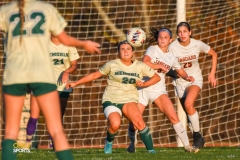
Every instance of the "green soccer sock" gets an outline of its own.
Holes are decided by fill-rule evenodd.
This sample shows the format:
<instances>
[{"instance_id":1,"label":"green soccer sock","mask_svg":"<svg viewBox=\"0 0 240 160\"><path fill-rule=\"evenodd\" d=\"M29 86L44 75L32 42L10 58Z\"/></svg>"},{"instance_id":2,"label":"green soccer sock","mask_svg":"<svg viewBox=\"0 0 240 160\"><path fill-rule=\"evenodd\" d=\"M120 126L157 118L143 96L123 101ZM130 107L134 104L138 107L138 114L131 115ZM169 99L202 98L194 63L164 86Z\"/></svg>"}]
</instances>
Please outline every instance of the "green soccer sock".
<instances>
[{"instance_id":1,"label":"green soccer sock","mask_svg":"<svg viewBox=\"0 0 240 160\"><path fill-rule=\"evenodd\" d=\"M65 150L61 151L57 151L56 153L56 157L57 155L58 160L73 160L74 159L72 154L70 150Z\"/></svg>"},{"instance_id":2,"label":"green soccer sock","mask_svg":"<svg viewBox=\"0 0 240 160\"><path fill-rule=\"evenodd\" d=\"M153 144L152 137L150 133L149 128L146 126L144 129L139 132L140 134L141 139L145 145L145 146L147 149L148 150L153 150Z\"/></svg>"},{"instance_id":3,"label":"green soccer sock","mask_svg":"<svg viewBox=\"0 0 240 160\"><path fill-rule=\"evenodd\" d=\"M17 158L17 154L14 152L13 151L14 148L13 147L14 143L16 143L16 141L11 139L6 139L2 141L2 160L16 160Z\"/></svg>"},{"instance_id":4,"label":"green soccer sock","mask_svg":"<svg viewBox=\"0 0 240 160\"><path fill-rule=\"evenodd\" d=\"M117 132L113 134L111 134L107 129L107 138L106 138L108 142L113 142L113 141L115 137L115 136L119 133Z\"/></svg>"}]
</instances>

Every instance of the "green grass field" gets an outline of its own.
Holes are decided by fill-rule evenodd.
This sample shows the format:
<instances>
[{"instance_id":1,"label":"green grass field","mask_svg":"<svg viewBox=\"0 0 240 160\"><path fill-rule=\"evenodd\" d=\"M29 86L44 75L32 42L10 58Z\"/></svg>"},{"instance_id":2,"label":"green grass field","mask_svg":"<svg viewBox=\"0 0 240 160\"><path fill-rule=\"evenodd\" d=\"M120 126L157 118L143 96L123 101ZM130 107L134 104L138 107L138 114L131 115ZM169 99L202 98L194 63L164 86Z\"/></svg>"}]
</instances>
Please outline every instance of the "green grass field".
<instances>
[{"instance_id":1,"label":"green grass field","mask_svg":"<svg viewBox=\"0 0 240 160\"><path fill-rule=\"evenodd\" d=\"M74 149L72 150L75 160L240 160L240 147L205 147L197 153L188 153L183 150L183 148L155 148L158 154L148 154L145 148L137 148L137 152L132 154L126 152L126 149L120 148L114 148L112 154L107 155L103 153L103 149ZM53 151L48 149L31 149L31 153L18 153L18 160L55 160L56 157Z\"/></svg>"}]
</instances>

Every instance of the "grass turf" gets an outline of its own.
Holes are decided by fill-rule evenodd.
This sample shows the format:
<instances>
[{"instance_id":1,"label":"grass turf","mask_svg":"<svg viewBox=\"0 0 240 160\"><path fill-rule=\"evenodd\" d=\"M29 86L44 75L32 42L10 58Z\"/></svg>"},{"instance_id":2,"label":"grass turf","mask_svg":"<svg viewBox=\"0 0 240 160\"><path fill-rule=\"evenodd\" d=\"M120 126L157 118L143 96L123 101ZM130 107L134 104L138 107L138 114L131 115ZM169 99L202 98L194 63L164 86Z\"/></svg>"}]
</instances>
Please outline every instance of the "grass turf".
<instances>
[{"instance_id":1,"label":"grass turf","mask_svg":"<svg viewBox=\"0 0 240 160\"><path fill-rule=\"evenodd\" d=\"M154 148L158 152L155 154L148 154L145 148L137 148L137 153L126 153L126 149L120 148L113 148L113 154L104 154L102 149L71 149L74 156L75 160L131 160L185 160L236 160L240 160L240 147L205 147L197 153L189 153L185 152L183 148ZM17 153L18 160L53 160L57 159L54 152L48 149L31 149L30 153ZM2 154L0 151L0 155Z\"/></svg>"}]
</instances>

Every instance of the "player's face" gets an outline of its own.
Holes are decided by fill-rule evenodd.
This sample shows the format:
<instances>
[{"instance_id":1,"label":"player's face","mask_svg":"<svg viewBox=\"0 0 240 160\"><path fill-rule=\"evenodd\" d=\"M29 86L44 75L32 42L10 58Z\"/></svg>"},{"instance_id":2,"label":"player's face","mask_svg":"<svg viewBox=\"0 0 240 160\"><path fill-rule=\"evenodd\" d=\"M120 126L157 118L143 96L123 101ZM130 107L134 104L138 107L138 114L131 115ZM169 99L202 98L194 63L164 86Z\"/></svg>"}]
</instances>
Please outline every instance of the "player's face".
<instances>
[{"instance_id":1,"label":"player's face","mask_svg":"<svg viewBox=\"0 0 240 160\"><path fill-rule=\"evenodd\" d=\"M130 62L133 56L133 52L132 47L128 44L122 44L120 47L119 51L119 55L122 60L126 61L130 60Z\"/></svg>"},{"instance_id":2,"label":"player's face","mask_svg":"<svg viewBox=\"0 0 240 160\"><path fill-rule=\"evenodd\" d=\"M171 39L169 33L165 31L161 31L158 36L158 45L161 49L162 48L168 47L171 42Z\"/></svg>"},{"instance_id":3,"label":"player's face","mask_svg":"<svg viewBox=\"0 0 240 160\"><path fill-rule=\"evenodd\" d=\"M178 33L177 31L178 35L178 36L182 42L188 42L190 40L191 30L190 32L186 26L180 26L178 29Z\"/></svg>"}]
</instances>

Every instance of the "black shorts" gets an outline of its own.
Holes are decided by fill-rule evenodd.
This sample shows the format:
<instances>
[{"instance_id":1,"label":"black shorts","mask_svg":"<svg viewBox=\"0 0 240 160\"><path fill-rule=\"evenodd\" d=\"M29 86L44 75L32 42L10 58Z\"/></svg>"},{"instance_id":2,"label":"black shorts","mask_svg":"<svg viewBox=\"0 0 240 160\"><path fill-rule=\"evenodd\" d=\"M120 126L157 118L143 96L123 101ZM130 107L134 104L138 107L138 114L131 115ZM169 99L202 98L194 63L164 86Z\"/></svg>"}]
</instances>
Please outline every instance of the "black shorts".
<instances>
[{"instance_id":1,"label":"black shorts","mask_svg":"<svg viewBox=\"0 0 240 160\"><path fill-rule=\"evenodd\" d=\"M58 91L59 97L62 98L69 98L70 94L70 92L68 92Z\"/></svg>"},{"instance_id":2,"label":"black shorts","mask_svg":"<svg viewBox=\"0 0 240 160\"><path fill-rule=\"evenodd\" d=\"M28 83L24 84L17 84L7 85L3 85L3 92L4 94L8 94L16 96L21 96L26 95L26 94L30 89L34 96L37 96L45 94L53 91L57 89L57 86L55 84L45 83Z\"/></svg>"}]
</instances>

